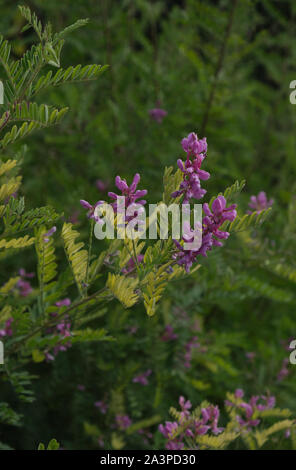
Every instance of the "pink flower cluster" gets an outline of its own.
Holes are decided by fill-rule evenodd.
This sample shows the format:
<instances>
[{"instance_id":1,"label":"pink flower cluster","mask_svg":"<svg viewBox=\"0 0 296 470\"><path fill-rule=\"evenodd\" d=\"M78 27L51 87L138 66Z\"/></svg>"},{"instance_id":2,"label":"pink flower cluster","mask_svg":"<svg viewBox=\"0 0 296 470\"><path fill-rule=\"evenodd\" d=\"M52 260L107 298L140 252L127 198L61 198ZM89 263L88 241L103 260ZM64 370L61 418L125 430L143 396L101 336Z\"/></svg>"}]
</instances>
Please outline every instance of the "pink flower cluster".
<instances>
[{"instance_id":1,"label":"pink flower cluster","mask_svg":"<svg viewBox=\"0 0 296 470\"><path fill-rule=\"evenodd\" d=\"M167 421L163 426L163 424L159 425L159 430L167 440L166 445L166 449L171 450L181 450L185 448L186 442L186 438L191 438L194 440L199 435L203 435L210 431L215 435L220 433L225 429L218 426L218 421L220 416L220 412L218 406L210 405L207 407L201 409L201 413L199 418L195 418L189 413L192 406L190 401L181 396L179 399L179 404L181 408L181 411L179 415L178 421L170 422Z\"/></svg>"},{"instance_id":2,"label":"pink flower cluster","mask_svg":"<svg viewBox=\"0 0 296 470\"><path fill-rule=\"evenodd\" d=\"M206 180L210 177L209 173L201 169L201 165L206 156L207 146L206 138L199 140L195 133L190 133L187 138L184 138L181 143L184 151L187 153L187 158L185 162L180 159L177 160L177 164L183 175L183 181L181 182L180 189L171 194L173 198L183 195L184 197L183 203L188 203L192 198L199 199L203 197L207 190L201 188L201 184L200 180Z\"/></svg>"},{"instance_id":3,"label":"pink flower cluster","mask_svg":"<svg viewBox=\"0 0 296 470\"><path fill-rule=\"evenodd\" d=\"M125 197L125 209L129 209L129 211L133 212L133 216L127 216L126 219L128 222L138 215L141 209L137 206L142 206L146 204L146 200L142 199L138 200L140 198L142 198L147 195L147 190L138 190L137 187L140 181L140 176L138 173L134 176L132 184L128 186L127 182L118 175L115 179L115 183L117 187L121 192L121 195L119 195L113 192L108 192L108 196L115 201L112 206L116 214L117 213L121 212L121 208L118 207L117 202L117 198L121 196Z\"/></svg>"},{"instance_id":4,"label":"pink flower cluster","mask_svg":"<svg viewBox=\"0 0 296 470\"><path fill-rule=\"evenodd\" d=\"M258 215L262 210L266 210L267 209L273 205L274 201L273 199L268 200L265 191L260 191L262 192L259 192L258 196L251 196L250 201L248 205L252 210L247 213L252 214L254 210L255 211L256 211Z\"/></svg>"},{"instance_id":5,"label":"pink flower cluster","mask_svg":"<svg viewBox=\"0 0 296 470\"><path fill-rule=\"evenodd\" d=\"M174 332L173 327L170 325L166 325L164 331L164 332L161 337L160 336L161 341L166 342L176 340L178 337L179 336L175 333Z\"/></svg>"},{"instance_id":6,"label":"pink flower cluster","mask_svg":"<svg viewBox=\"0 0 296 470\"><path fill-rule=\"evenodd\" d=\"M105 192L106 191L108 187L108 183L100 179L97 179L96 181L96 185L97 189L101 192Z\"/></svg>"},{"instance_id":7,"label":"pink flower cluster","mask_svg":"<svg viewBox=\"0 0 296 470\"><path fill-rule=\"evenodd\" d=\"M94 406L99 409L102 414L106 414L107 411L109 406L107 406L109 405L102 400L99 400L94 403Z\"/></svg>"},{"instance_id":8,"label":"pink flower cluster","mask_svg":"<svg viewBox=\"0 0 296 470\"><path fill-rule=\"evenodd\" d=\"M277 381L281 382L283 380L289 375L289 371L288 367L287 367L289 363L289 359L288 358L284 358L286 359L283 359L282 365L280 370L277 376Z\"/></svg>"},{"instance_id":9,"label":"pink flower cluster","mask_svg":"<svg viewBox=\"0 0 296 470\"><path fill-rule=\"evenodd\" d=\"M130 258L128 262L127 263L123 269L122 267L122 273L124 274L128 274L134 271L136 264L135 266L135 262L134 258ZM137 263L140 264L142 263L144 259L144 255L140 254L138 255L137 256Z\"/></svg>"},{"instance_id":10,"label":"pink flower cluster","mask_svg":"<svg viewBox=\"0 0 296 470\"><path fill-rule=\"evenodd\" d=\"M139 375L134 377L132 381L134 382L132 383L138 383L144 386L148 385L148 377L151 375L152 371L153 370L149 369L148 370Z\"/></svg>"},{"instance_id":11,"label":"pink flower cluster","mask_svg":"<svg viewBox=\"0 0 296 470\"><path fill-rule=\"evenodd\" d=\"M184 360L183 365L185 368L189 368L191 367L192 353L194 348L198 348L200 345L197 340L197 338L195 335L185 346L185 352L183 360Z\"/></svg>"},{"instance_id":12,"label":"pink flower cluster","mask_svg":"<svg viewBox=\"0 0 296 470\"><path fill-rule=\"evenodd\" d=\"M124 209L129 211L134 215L126 215L126 221L128 222L132 220L140 214L141 210L141 206L146 205L146 200L142 199L147 194L147 190L138 190L137 187L140 181L140 176L138 173L134 176L132 184L129 187L126 180L121 178L120 176L116 176L115 180L115 184L117 188L121 191L121 194L117 194L112 191L108 192L108 196L115 201L111 204L115 213L121 213ZM86 216L90 219L94 219L96 222L100 222L100 218L95 214L96 208L106 202L101 200L96 202L94 205L90 204L88 201L81 199L80 204L88 211ZM125 196L125 208L118 207L118 197Z\"/></svg>"},{"instance_id":13,"label":"pink flower cluster","mask_svg":"<svg viewBox=\"0 0 296 470\"><path fill-rule=\"evenodd\" d=\"M159 108L154 108L149 110L149 114L151 118L155 121L160 124L167 115L168 114L166 110L163 109L158 107Z\"/></svg>"},{"instance_id":14,"label":"pink flower cluster","mask_svg":"<svg viewBox=\"0 0 296 470\"><path fill-rule=\"evenodd\" d=\"M228 400L225 401L225 405L229 407L235 407L238 411L241 410L244 412L244 417L239 414L236 417L237 421L241 428L243 428L249 431L253 427L257 427L260 423L260 419L258 419L258 412L266 410L271 409L275 406L275 396L267 396L263 395L259 396L252 396L248 402L243 400L244 395L244 391L241 389L237 389L234 395L236 399L236 403L233 403ZM260 399L263 403L257 403Z\"/></svg>"},{"instance_id":15,"label":"pink flower cluster","mask_svg":"<svg viewBox=\"0 0 296 470\"><path fill-rule=\"evenodd\" d=\"M96 208L100 205L104 203L104 201L98 201L93 205L92 205L87 201L82 199L81 201L80 199L80 204L81 204L83 208L87 209L87 216L89 219L93 219L97 222L99 222L99 217L96 216L95 213Z\"/></svg>"},{"instance_id":16,"label":"pink flower cluster","mask_svg":"<svg viewBox=\"0 0 296 470\"><path fill-rule=\"evenodd\" d=\"M50 237L55 233L57 229L56 226L54 226L43 235L43 239L44 243L48 243L50 241Z\"/></svg>"},{"instance_id":17,"label":"pink flower cluster","mask_svg":"<svg viewBox=\"0 0 296 470\"><path fill-rule=\"evenodd\" d=\"M47 361L53 361L59 352L63 352L71 347L71 341L68 341L72 335L71 330L71 323L67 315L56 324L54 328L49 328L47 331L48 334L52 334L56 336L60 337L61 340L68 338L67 342L63 341L56 343L51 353L49 350L45 350L45 357ZM71 301L68 297L57 302L55 305L59 308L70 305ZM57 316L59 312L50 313L53 318Z\"/></svg>"},{"instance_id":18,"label":"pink flower cluster","mask_svg":"<svg viewBox=\"0 0 296 470\"><path fill-rule=\"evenodd\" d=\"M27 297L33 290L33 289L29 281L25 279L33 278L36 275L33 273L27 273L22 267L19 271L20 278L17 283L16 287L18 288L19 294L22 297Z\"/></svg>"},{"instance_id":19,"label":"pink flower cluster","mask_svg":"<svg viewBox=\"0 0 296 470\"><path fill-rule=\"evenodd\" d=\"M13 333L12 330L11 326L13 322L13 318L11 316L6 322L4 328L2 329L0 329L0 338L3 337L8 336L12 336Z\"/></svg>"},{"instance_id":20,"label":"pink flower cluster","mask_svg":"<svg viewBox=\"0 0 296 470\"><path fill-rule=\"evenodd\" d=\"M174 240L177 250L173 256L177 263L184 266L188 273L192 265L196 260L199 255L207 256L207 251L211 250L213 246L222 246L221 240L229 238L229 232L219 230L221 226L226 220L232 221L237 217L236 204L226 207L226 199L220 195L213 201L211 209L207 203L203 204L203 208L205 215L202 221L202 227L197 225L193 230L188 226L184 224L183 242L189 243L202 235L201 240L201 245L198 249L186 250L180 242ZM181 159L177 162L179 167L183 173L183 181L181 182L180 189L173 193L171 197L176 197L184 195L183 204L189 203L192 198L199 199L203 197L206 192L201 186L200 180L207 180L211 175L207 172L200 169L202 163L206 155L207 147L206 138L199 140L195 133L190 133L188 137L182 140L182 145L183 149L187 154L187 158L185 164Z\"/></svg>"},{"instance_id":21,"label":"pink flower cluster","mask_svg":"<svg viewBox=\"0 0 296 470\"><path fill-rule=\"evenodd\" d=\"M211 250L213 246L222 246L222 242L220 240L226 239L230 236L229 232L220 230L221 225L227 220L232 221L236 218L237 213L235 209L237 205L233 204L227 208L225 199L223 196L219 196L213 201L211 210L206 202L203 206L203 208L205 215L202 222L202 239L200 248L197 250L185 250L183 246L178 241L174 241L178 249L178 250L173 256L178 265L184 265L188 273L192 265L196 260L199 255L207 256L207 251ZM190 239L185 232L183 236L183 242L193 242L194 236L198 237L198 227Z\"/></svg>"},{"instance_id":22,"label":"pink flower cluster","mask_svg":"<svg viewBox=\"0 0 296 470\"><path fill-rule=\"evenodd\" d=\"M132 422L132 421L128 415L121 415L119 414L115 416L115 423L116 427L120 430L125 430L131 426Z\"/></svg>"}]
</instances>

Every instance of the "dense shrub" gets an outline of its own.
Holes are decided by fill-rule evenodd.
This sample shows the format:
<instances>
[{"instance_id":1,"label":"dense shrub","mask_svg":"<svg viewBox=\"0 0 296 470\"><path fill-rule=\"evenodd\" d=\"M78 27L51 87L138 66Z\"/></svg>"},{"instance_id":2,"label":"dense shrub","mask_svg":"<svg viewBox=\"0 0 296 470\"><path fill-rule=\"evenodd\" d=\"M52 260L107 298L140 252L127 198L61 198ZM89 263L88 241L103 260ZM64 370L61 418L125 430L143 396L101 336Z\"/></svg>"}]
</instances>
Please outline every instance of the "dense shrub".
<instances>
[{"instance_id":1,"label":"dense shrub","mask_svg":"<svg viewBox=\"0 0 296 470\"><path fill-rule=\"evenodd\" d=\"M0 335L5 347L5 364L1 366L0 440L3 448L29 449L55 438L67 449L204 448L295 448L295 371L289 361L291 339L295 338L295 167L294 107L289 100L295 54L292 45L295 4L290 0L282 2L145 1L77 1L69 8L66 2L34 0L17 10L4 0L1 17L0 74L5 94L0 117L0 196L2 277L0 291ZM194 234L190 231L182 240L99 240L93 236L97 201L114 202L114 189L134 203L145 198L150 203L203 203L203 244L198 250L184 251L184 244ZM53 439L49 447L58 447ZM77 19L89 16L91 21ZM179 401L181 412L175 410Z\"/></svg>"}]
</instances>

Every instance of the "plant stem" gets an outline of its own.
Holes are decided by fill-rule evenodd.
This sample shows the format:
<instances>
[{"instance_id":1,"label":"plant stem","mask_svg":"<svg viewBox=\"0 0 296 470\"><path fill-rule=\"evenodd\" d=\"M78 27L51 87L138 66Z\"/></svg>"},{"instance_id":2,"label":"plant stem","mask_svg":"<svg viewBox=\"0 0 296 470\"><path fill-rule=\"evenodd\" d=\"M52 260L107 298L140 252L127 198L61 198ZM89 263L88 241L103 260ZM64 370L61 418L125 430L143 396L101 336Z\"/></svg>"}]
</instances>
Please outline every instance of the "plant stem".
<instances>
[{"instance_id":1,"label":"plant stem","mask_svg":"<svg viewBox=\"0 0 296 470\"><path fill-rule=\"evenodd\" d=\"M218 59L214 73L213 80L208 99L205 106L205 113L203 117L201 128L201 136L204 136L208 122L210 113L214 100L216 90L216 86L223 64L227 45L230 35L233 24L234 14L237 4L237 0L232 0L232 4L229 16L220 50Z\"/></svg>"},{"instance_id":2,"label":"plant stem","mask_svg":"<svg viewBox=\"0 0 296 470\"><path fill-rule=\"evenodd\" d=\"M11 348L11 351L6 351L6 356L12 352L16 352L20 347L23 343L24 343L29 339L45 328L47 328L54 325L62 318L73 310L82 305L87 303L95 298L102 293L107 290L106 286L95 293L86 298L84 298L75 304L72 305L60 314L46 322L42 325L38 327L17 343L15 349Z\"/></svg>"}]
</instances>

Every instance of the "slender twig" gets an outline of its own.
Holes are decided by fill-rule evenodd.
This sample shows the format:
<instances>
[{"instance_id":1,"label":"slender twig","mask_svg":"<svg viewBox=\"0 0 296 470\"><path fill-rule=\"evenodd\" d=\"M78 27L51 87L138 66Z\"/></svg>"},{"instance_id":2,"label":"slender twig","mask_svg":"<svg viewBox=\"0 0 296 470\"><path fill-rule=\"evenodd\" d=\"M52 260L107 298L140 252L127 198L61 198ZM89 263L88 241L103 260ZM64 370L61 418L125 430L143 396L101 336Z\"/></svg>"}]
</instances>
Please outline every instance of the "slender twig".
<instances>
[{"instance_id":1,"label":"slender twig","mask_svg":"<svg viewBox=\"0 0 296 470\"><path fill-rule=\"evenodd\" d=\"M228 20L226 27L224 36L219 53L218 59L214 73L213 80L210 91L208 99L205 106L205 111L202 122L201 129L201 136L204 136L208 122L211 109L214 101L217 83L221 71L223 66L227 44L229 39L233 24L234 17L234 13L238 2L237 0L232 0L232 4Z\"/></svg>"},{"instance_id":2,"label":"slender twig","mask_svg":"<svg viewBox=\"0 0 296 470\"><path fill-rule=\"evenodd\" d=\"M2 131L10 121L11 117L11 115L10 111L6 110L4 114L6 115L4 120L2 124L0 126L0 131Z\"/></svg>"},{"instance_id":3,"label":"slender twig","mask_svg":"<svg viewBox=\"0 0 296 470\"><path fill-rule=\"evenodd\" d=\"M59 320L70 313L73 310L80 306L89 302L94 299L99 295L108 289L105 287L95 293L86 298L84 298L78 302L72 305L61 313L56 316L35 329L21 340L17 343L15 343L16 347L12 347L10 351L9 350L5 352L6 356L10 353L15 352L19 349L21 345L27 341L41 331L52 326L56 325Z\"/></svg>"},{"instance_id":4,"label":"slender twig","mask_svg":"<svg viewBox=\"0 0 296 470\"><path fill-rule=\"evenodd\" d=\"M135 241L136 240L132 239L133 251L135 259L135 264L138 274L139 272L139 271L140 267L139 269L138 258L136 248Z\"/></svg>"}]
</instances>

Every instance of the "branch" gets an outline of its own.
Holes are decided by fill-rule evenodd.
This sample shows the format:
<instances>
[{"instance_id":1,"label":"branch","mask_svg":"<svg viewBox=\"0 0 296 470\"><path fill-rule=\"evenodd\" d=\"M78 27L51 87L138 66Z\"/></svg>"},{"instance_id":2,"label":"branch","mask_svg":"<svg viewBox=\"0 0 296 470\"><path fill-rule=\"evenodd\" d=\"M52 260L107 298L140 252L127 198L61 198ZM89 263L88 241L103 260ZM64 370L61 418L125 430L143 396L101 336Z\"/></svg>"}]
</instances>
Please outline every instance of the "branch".
<instances>
[{"instance_id":1,"label":"branch","mask_svg":"<svg viewBox=\"0 0 296 470\"><path fill-rule=\"evenodd\" d=\"M214 74L214 78L212 84L210 92L205 108L205 113L202 122L200 135L204 136L206 128L208 123L210 111L214 100L216 88L216 84L218 80L221 70L223 66L225 55L227 45L230 35L233 24L234 14L238 1L236 0L232 0L232 6L230 11L229 16L228 22L225 31L224 38L222 42L218 60L215 70Z\"/></svg>"}]
</instances>

